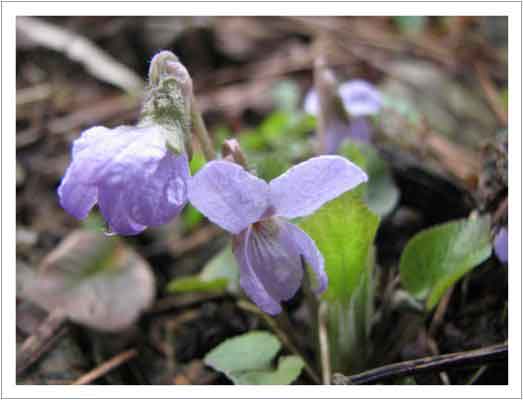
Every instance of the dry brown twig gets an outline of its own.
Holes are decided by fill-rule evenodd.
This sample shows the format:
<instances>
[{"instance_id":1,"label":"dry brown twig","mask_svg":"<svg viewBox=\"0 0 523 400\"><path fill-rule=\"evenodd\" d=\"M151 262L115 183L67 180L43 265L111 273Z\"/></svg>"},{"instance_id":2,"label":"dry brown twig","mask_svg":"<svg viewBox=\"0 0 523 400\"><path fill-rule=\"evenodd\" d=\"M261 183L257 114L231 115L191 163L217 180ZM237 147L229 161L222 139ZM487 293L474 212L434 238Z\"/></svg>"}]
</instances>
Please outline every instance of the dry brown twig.
<instances>
[{"instance_id":1,"label":"dry brown twig","mask_svg":"<svg viewBox=\"0 0 523 400\"><path fill-rule=\"evenodd\" d=\"M401 362L380 367L347 377L340 374L334 374L333 383L342 385L355 384L370 384L385 380L395 379L407 376L411 376L429 372L440 371L447 369L466 366L481 365L502 361L508 359L508 346L506 342L505 343L468 351L423 358Z\"/></svg>"},{"instance_id":2,"label":"dry brown twig","mask_svg":"<svg viewBox=\"0 0 523 400\"><path fill-rule=\"evenodd\" d=\"M39 359L47 352L52 349L53 346L67 331L65 324L67 320L66 316L59 308L50 313L47 317L38 327L34 334L30 336L26 339L17 353L16 360L16 374L19 375Z\"/></svg>"},{"instance_id":3,"label":"dry brown twig","mask_svg":"<svg viewBox=\"0 0 523 400\"><path fill-rule=\"evenodd\" d=\"M494 112L502 126L507 127L508 125L508 115L503 106L502 101L496 88L494 85L484 64L480 62L476 62L474 65L476 72L477 77L486 99L489 105Z\"/></svg>"},{"instance_id":4,"label":"dry brown twig","mask_svg":"<svg viewBox=\"0 0 523 400\"><path fill-rule=\"evenodd\" d=\"M89 372L85 374L71 384L74 385L80 385L89 384L101 377L110 371L120 366L131 359L138 355L137 349L131 349L118 354L95 368Z\"/></svg>"},{"instance_id":5,"label":"dry brown twig","mask_svg":"<svg viewBox=\"0 0 523 400\"><path fill-rule=\"evenodd\" d=\"M143 87L143 80L133 71L119 62L114 58L87 39L75 33L49 23L42 19L33 17L17 17L17 31L21 32L28 39L40 45L64 54L74 61L80 62L94 77L114 85L132 94L138 93Z\"/></svg>"}]
</instances>

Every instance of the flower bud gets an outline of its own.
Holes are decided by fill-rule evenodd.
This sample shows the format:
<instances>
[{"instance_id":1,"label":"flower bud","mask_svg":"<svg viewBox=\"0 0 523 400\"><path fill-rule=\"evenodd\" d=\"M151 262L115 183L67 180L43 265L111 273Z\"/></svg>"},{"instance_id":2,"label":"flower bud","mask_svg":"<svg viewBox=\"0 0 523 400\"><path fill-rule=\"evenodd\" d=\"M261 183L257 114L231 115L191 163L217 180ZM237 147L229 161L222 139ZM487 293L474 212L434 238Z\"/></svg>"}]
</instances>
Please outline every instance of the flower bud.
<instances>
[{"instance_id":1,"label":"flower bud","mask_svg":"<svg viewBox=\"0 0 523 400\"><path fill-rule=\"evenodd\" d=\"M228 139L223 142L222 148L222 155L224 159L234 162L240 165L245 168L247 168L247 163L246 158L240 146L239 142L235 139Z\"/></svg>"},{"instance_id":2,"label":"flower bud","mask_svg":"<svg viewBox=\"0 0 523 400\"><path fill-rule=\"evenodd\" d=\"M169 149L176 154L191 152L191 104L193 93L192 80L186 68L171 51L161 51L154 56L151 62L149 70L149 85L146 91L146 97L143 105L140 125L147 125L152 123L160 126L163 130Z\"/></svg>"}]
</instances>

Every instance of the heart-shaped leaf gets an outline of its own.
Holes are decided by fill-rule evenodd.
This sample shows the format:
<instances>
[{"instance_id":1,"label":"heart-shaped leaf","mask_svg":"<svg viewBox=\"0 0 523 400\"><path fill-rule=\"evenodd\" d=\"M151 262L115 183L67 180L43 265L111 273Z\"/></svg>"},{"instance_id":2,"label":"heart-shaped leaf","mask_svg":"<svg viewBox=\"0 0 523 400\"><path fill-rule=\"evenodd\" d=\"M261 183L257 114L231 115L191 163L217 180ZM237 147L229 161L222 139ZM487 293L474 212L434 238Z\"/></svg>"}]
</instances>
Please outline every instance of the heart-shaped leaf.
<instances>
[{"instance_id":1,"label":"heart-shaped leaf","mask_svg":"<svg viewBox=\"0 0 523 400\"><path fill-rule=\"evenodd\" d=\"M491 255L490 232L490 225L489 216L458 220L429 228L418 233L407 243L400 260L400 276L403 287L416 299L425 301L425 308L430 311L439 301L447 289L468 272L486 260Z\"/></svg>"},{"instance_id":2,"label":"heart-shaped leaf","mask_svg":"<svg viewBox=\"0 0 523 400\"><path fill-rule=\"evenodd\" d=\"M277 369L271 368L271 363L281 348L281 344L275 336L269 333L261 331L251 331L251 332L226 340L207 354L204 360L205 364L225 374L236 384L288 384L295 380L300 374L304 364L300 357L294 356L280 357Z\"/></svg>"},{"instance_id":3,"label":"heart-shaped leaf","mask_svg":"<svg viewBox=\"0 0 523 400\"><path fill-rule=\"evenodd\" d=\"M292 383L300 374L304 366L303 360L297 356L283 356L279 358L276 370L267 370L246 372L237 374L231 374L234 376L233 380L238 384L263 385L286 385Z\"/></svg>"},{"instance_id":4,"label":"heart-shaped leaf","mask_svg":"<svg viewBox=\"0 0 523 400\"><path fill-rule=\"evenodd\" d=\"M59 308L72 320L102 331L118 331L126 328L134 322L143 310L149 307L154 298L155 290L154 277L147 262L134 251L128 247L117 237L108 237L98 232L83 230L78 230L73 232L53 251L44 259L38 271L22 266L17 266L17 285L18 295L35 303L49 311Z\"/></svg>"}]
</instances>

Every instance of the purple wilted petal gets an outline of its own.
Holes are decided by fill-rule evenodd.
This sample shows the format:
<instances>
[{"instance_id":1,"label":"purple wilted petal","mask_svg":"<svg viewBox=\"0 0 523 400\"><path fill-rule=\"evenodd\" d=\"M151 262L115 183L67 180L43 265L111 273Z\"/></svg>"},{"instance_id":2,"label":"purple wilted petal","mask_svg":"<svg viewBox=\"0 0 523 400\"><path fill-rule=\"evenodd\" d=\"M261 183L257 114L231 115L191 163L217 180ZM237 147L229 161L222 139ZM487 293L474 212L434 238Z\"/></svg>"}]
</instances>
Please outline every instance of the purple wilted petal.
<instances>
[{"instance_id":1,"label":"purple wilted petal","mask_svg":"<svg viewBox=\"0 0 523 400\"><path fill-rule=\"evenodd\" d=\"M150 226L156 226L161 225L173 218L181 212L187 201L188 182L190 174L188 161L185 155L176 156L168 154L145 173L136 174L135 184L141 189L138 191L134 190L131 194L130 199L131 214L135 220L142 224Z\"/></svg>"},{"instance_id":2,"label":"purple wilted petal","mask_svg":"<svg viewBox=\"0 0 523 400\"><path fill-rule=\"evenodd\" d=\"M98 201L101 211L113 232L125 235L137 234L147 227L166 223L181 211L186 202L187 184L189 177L188 161L185 155L176 156L167 150L165 139L160 128L155 125L138 127L122 126L113 129L98 127L89 129L73 144L72 161L58 189L61 205L76 218L84 219L94 204Z\"/></svg>"},{"instance_id":3,"label":"purple wilted petal","mask_svg":"<svg viewBox=\"0 0 523 400\"><path fill-rule=\"evenodd\" d=\"M240 283L248 295L254 300L256 304L266 312L273 314L279 312L272 302L278 303L292 298L300 287L303 277L303 269L300 256L300 249L296 242L292 231L288 227L289 223L275 218L268 218L249 227L243 237L244 257L238 259L240 266Z\"/></svg>"},{"instance_id":4,"label":"purple wilted petal","mask_svg":"<svg viewBox=\"0 0 523 400\"><path fill-rule=\"evenodd\" d=\"M247 172L240 166L231 162L223 161L212 161L205 165L191 180L189 184L189 192L188 196L191 203L210 220L224 229L234 234L238 234L251 224L259 220L268 207L269 185L264 181Z\"/></svg>"},{"instance_id":5,"label":"purple wilted petal","mask_svg":"<svg viewBox=\"0 0 523 400\"><path fill-rule=\"evenodd\" d=\"M363 80L351 80L340 85L339 92L346 109L350 115L356 117L377 114L381 109L383 102L380 92L371 84Z\"/></svg>"},{"instance_id":6,"label":"purple wilted petal","mask_svg":"<svg viewBox=\"0 0 523 400\"><path fill-rule=\"evenodd\" d=\"M128 192L115 187L114 185L106 186L102 184L99 188L98 202L100 210L110 228L111 232L117 233L121 235L136 235L146 229L145 225L140 224L130 216L130 209L128 205Z\"/></svg>"},{"instance_id":7,"label":"purple wilted petal","mask_svg":"<svg viewBox=\"0 0 523 400\"><path fill-rule=\"evenodd\" d=\"M86 218L88 214L97 201L98 191L97 186L84 184L78 176L82 172L78 170L74 171L71 165L67 170L58 189L58 193L61 206L70 214L76 218L81 220Z\"/></svg>"},{"instance_id":8,"label":"purple wilted petal","mask_svg":"<svg viewBox=\"0 0 523 400\"><path fill-rule=\"evenodd\" d=\"M508 263L508 231L506 227L503 227L498 233L495 238L494 245L495 253L498 259L503 263Z\"/></svg>"},{"instance_id":9,"label":"purple wilted petal","mask_svg":"<svg viewBox=\"0 0 523 400\"><path fill-rule=\"evenodd\" d=\"M99 126L84 131L79 139L75 140L72 147L72 162L66 172L58 189L60 203L65 210L78 219L86 218L90 210L96 203L98 194L97 183L98 174L109 163L111 155L124 148L127 142L125 139L130 138L132 134L132 127L119 127L112 130L104 127Z\"/></svg>"},{"instance_id":10,"label":"purple wilted petal","mask_svg":"<svg viewBox=\"0 0 523 400\"><path fill-rule=\"evenodd\" d=\"M294 218L308 215L314 212L325 203L337 197L343 193L368 180L366 173L353 163L340 156L321 156L310 159L295 166L270 182L271 205L275 208L275 215L290 218Z\"/></svg>"}]
</instances>

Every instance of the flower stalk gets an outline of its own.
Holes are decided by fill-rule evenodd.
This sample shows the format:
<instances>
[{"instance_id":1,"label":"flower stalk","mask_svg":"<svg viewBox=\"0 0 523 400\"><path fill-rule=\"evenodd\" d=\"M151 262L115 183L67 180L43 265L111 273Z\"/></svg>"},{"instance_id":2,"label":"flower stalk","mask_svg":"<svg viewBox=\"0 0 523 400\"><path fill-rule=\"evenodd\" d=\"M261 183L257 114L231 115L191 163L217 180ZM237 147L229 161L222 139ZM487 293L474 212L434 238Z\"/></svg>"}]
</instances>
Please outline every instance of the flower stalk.
<instances>
[{"instance_id":1,"label":"flower stalk","mask_svg":"<svg viewBox=\"0 0 523 400\"><path fill-rule=\"evenodd\" d=\"M203 154L207 161L215 160L215 153L213 144L211 139L209 135L202 115L197 104L194 94L193 93L191 104L191 118L193 126L193 133L197 138L200 144Z\"/></svg>"}]
</instances>

